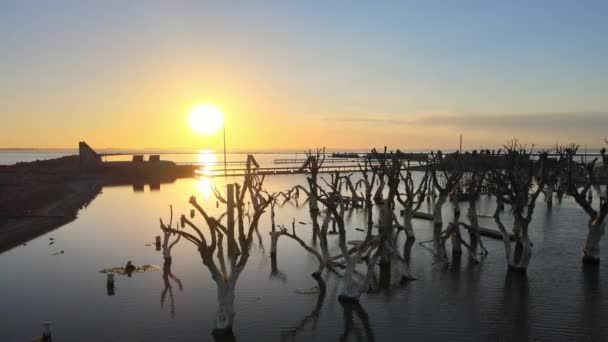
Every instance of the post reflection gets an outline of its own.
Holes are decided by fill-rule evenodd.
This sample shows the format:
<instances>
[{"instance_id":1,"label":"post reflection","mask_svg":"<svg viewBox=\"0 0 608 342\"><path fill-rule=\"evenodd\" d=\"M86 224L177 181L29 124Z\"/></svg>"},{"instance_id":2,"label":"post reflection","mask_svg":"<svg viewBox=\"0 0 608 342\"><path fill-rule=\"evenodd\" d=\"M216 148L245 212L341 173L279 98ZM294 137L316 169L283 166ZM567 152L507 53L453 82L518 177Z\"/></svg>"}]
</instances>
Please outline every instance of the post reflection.
<instances>
[{"instance_id":1,"label":"post reflection","mask_svg":"<svg viewBox=\"0 0 608 342\"><path fill-rule=\"evenodd\" d=\"M374 334L370 324L368 315L359 302L340 301L343 308L344 320L344 330L342 334L339 338L339 341L347 341L351 335L358 341L375 341ZM358 319L362 327L357 324L355 320L355 315Z\"/></svg>"}]
</instances>

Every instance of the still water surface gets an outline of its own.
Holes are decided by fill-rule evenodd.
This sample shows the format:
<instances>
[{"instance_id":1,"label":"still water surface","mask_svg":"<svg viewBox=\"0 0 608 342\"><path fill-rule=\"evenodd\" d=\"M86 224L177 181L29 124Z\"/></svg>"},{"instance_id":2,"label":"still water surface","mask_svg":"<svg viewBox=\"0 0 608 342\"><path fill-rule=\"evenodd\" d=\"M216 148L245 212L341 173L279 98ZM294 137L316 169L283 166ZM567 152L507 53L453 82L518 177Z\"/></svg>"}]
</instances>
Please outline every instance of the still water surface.
<instances>
[{"instance_id":1,"label":"still water surface","mask_svg":"<svg viewBox=\"0 0 608 342\"><path fill-rule=\"evenodd\" d=\"M568 199L549 210L539 202L531 227L534 254L526 278L507 274L502 242L485 238L484 242L491 253L478 265L469 264L467 256L447 267L435 261L430 252L417 243L432 238L431 222L413 220L417 240L411 251L411 272L417 279L392 290L363 294L360 307L342 306L337 299L342 282L330 272L324 275L328 288L318 319L309 321L302 329L293 330L315 307L317 296L295 293L316 285L310 276L318 262L296 243L286 238L280 239L278 251L279 274L272 275L269 254L270 213L263 215L260 226L261 245L256 238L246 269L239 278L236 293L234 334L237 341L257 341L410 340L539 340L544 341L603 340L608 334L608 298L608 270L604 261L598 268L584 268L580 261L581 247L585 237L586 218L576 204ZM162 184L160 191L134 192L132 186L108 187L85 209L80 212L77 220L0 256L0 341L27 341L39 334L42 321L52 320L55 341L212 341L211 333L217 303L216 288L195 247L183 240L173 248L172 274L181 282L183 290L175 279L169 279L172 288L161 306L161 295L166 288L162 270L117 277L114 296L108 296L105 275L98 272L103 268L122 266L129 260L138 265L147 264L163 265L162 254L154 249L154 237L160 235L159 218L168 219L170 203L176 215L189 212L188 197L194 194L213 215L217 211L209 179L182 179L170 184ZM310 222L307 207L288 204L277 210L276 223L289 225L292 220ZM284 190L305 182L304 176L273 176L266 179L265 185L268 191ZM364 234L354 229L364 227L363 209L348 214L348 239L360 239ZM480 202L479 213L490 214L493 210L493 201ZM298 234L310 242L310 225L298 225ZM329 236L332 249L337 254L337 236ZM225 189L226 180L215 179L218 189ZM490 219L481 219L482 226L494 227ZM444 208L445 220L449 219L449 203ZM608 246L604 238L600 247L605 251Z\"/></svg>"}]
</instances>

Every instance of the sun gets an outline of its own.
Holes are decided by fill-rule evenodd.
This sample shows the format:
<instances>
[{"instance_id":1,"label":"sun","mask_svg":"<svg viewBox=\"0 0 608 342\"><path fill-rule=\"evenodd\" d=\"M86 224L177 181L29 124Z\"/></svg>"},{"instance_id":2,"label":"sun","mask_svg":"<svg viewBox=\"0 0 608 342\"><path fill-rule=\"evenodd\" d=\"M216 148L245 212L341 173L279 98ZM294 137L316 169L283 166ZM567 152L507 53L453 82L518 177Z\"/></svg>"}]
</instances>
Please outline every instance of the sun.
<instances>
[{"instance_id":1,"label":"sun","mask_svg":"<svg viewBox=\"0 0 608 342\"><path fill-rule=\"evenodd\" d=\"M206 135L213 134L223 126L223 115L219 108L210 104L203 104L195 107L190 111L188 119L190 127L195 131L200 134Z\"/></svg>"}]
</instances>

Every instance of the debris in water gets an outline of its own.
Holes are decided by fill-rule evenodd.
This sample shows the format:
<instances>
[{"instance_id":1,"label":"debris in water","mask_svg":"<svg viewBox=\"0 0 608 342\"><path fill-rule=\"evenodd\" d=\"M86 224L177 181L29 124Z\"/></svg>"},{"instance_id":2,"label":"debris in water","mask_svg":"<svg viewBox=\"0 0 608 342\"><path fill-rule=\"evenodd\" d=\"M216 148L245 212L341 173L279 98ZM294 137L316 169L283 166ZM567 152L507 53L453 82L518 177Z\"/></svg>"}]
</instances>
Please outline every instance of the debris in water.
<instances>
[{"instance_id":1,"label":"debris in water","mask_svg":"<svg viewBox=\"0 0 608 342\"><path fill-rule=\"evenodd\" d=\"M130 273L143 273L149 271L160 271L161 269L159 266L146 264L146 265L139 266L135 266L135 269ZM100 270L99 272L102 273L115 273L119 274L124 275L128 273L125 267L112 267L114 268L109 268Z\"/></svg>"},{"instance_id":2,"label":"debris in water","mask_svg":"<svg viewBox=\"0 0 608 342\"><path fill-rule=\"evenodd\" d=\"M62 250L59 252L53 253L52 255L54 256L62 254L64 254L64 251Z\"/></svg>"},{"instance_id":3,"label":"debris in water","mask_svg":"<svg viewBox=\"0 0 608 342\"><path fill-rule=\"evenodd\" d=\"M304 225L308 224L307 223L302 221L299 221L299 224Z\"/></svg>"},{"instance_id":4,"label":"debris in water","mask_svg":"<svg viewBox=\"0 0 608 342\"><path fill-rule=\"evenodd\" d=\"M294 290L295 293L300 294L310 295L319 294L320 292L320 290L318 286L314 286L308 289L298 289Z\"/></svg>"},{"instance_id":5,"label":"debris in water","mask_svg":"<svg viewBox=\"0 0 608 342\"><path fill-rule=\"evenodd\" d=\"M354 228L358 231L364 232L365 230L361 228Z\"/></svg>"},{"instance_id":6,"label":"debris in water","mask_svg":"<svg viewBox=\"0 0 608 342\"><path fill-rule=\"evenodd\" d=\"M53 237L49 237L49 240L54 240L54 238Z\"/></svg>"},{"instance_id":7,"label":"debris in water","mask_svg":"<svg viewBox=\"0 0 608 342\"><path fill-rule=\"evenodd\" d=\"M54 244L54 241L52 241L48 244L50 245Z\"/></svg>"},{"instance_id":8,"label":"debris in water","mask_svg":"<svg viewBox=\"0 0 608 342\"><path fill-rule=\"evenodd\" d=\"M145 246L152 246L152 244L150 243L146 243Z\"/></svg>"},{"instance_id":9,"label":"debris in water","mask_svg":"<svg viewBox=\"0 0 608 342\"><path fill-rule=\"evenodd\" d=\"M263 298L261 297L254 297L256 298L247 299L246 301L250 302L254 302L259 301Z\"/></svg>"}]
</instances>

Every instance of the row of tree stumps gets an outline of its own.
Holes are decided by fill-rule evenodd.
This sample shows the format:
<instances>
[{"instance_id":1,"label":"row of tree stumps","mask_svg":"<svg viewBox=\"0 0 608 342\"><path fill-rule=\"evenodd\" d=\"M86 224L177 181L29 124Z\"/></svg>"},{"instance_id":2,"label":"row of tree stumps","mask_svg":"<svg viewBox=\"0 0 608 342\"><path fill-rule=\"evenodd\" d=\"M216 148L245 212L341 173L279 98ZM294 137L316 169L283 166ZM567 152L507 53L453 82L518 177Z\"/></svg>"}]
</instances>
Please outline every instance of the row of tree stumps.
<instances>
[{"instance_id":1,"label":"row of tree stumps","mask_svg":"<svg viewBox=\"0 0 608 342\"><path fill-rule=\"evenodd\" d=\"M465 250L474 263L487 254L480 232L489 230L478 225L477 203L482 195L494 196L496 204L493 217L497 227L494 234L502 239L509 271L526 272L532 256L532 244L528 232L538 197L543 192L548 206L552 206L554 193L560 202L564 194L572 196L589 216L587 240L583 252L583 262L599 263L599 240L603 234L604 219L608 210L605 190L596 210L592 204L591 187L597 184L597 159L590 161L577 161L577 146L557 147L553 159L546 152L536 153L513 140L497 151L477 151L451 154L433 153L413 166L406 153L373 150L359 166L358 174L331 173L326 177L319 176L325 158L324 151L309 152L302 169L307 171L307 182L279 193L268 193L263 189L264 176L259 174L253 156L248 157L245 176L242 184L228 184L225 196L214 190L215 195L227 210L218 218L208 215L193 196L189 202L194 208L188 219L182 214L178 225L160 223L165 235L164 251L170 250L166 242L169 236L175 235L194 244L217 286L218 307L214 324L214 336L233 336L235 286L247 262L255 233L259 236L258 226L261 216L269 208L271 225L270 238L271 276L282 278L277 266L278 244L282 237L295 241L319 262L312 274L319 292L317 304L311 313L293 331L317 320L325 295L324 272L331 272L341 278L343 284L339 299L345 305L365 323L367 317L357 303L361 294L371 290L390 287L415 278L410 273L409 265L411 248L416 238L412 223L424 202L432 209L434 254L440 261L449 263L446 245L450 241L452 258L459 258ZM291 200L298 204L303 193L312 223L312 238L309 243L297 233L295 218L290 227L275 222L275 210ZM361 207L366 215L363 240L347 240L350 230L345 223L345 214ZM328 235L338 234L339 254L332 255L328 246ZM453 207L452 219L446 226L443 221L442 208L449 201ZM511 227L506 227L502 217L508 205L512 219ZM460 209L460 201L468 201L465 224ZM608 157L603 149L600 157L604 168L608 167ZM402 230L406 236L405 243L400 247L398 237ZM202 225L195 223L196 212L201 218ZM414 176L418 171L422 176L417 182ZM373 218L374 206L378 215Z\"/></svg>"}]
</instances>

